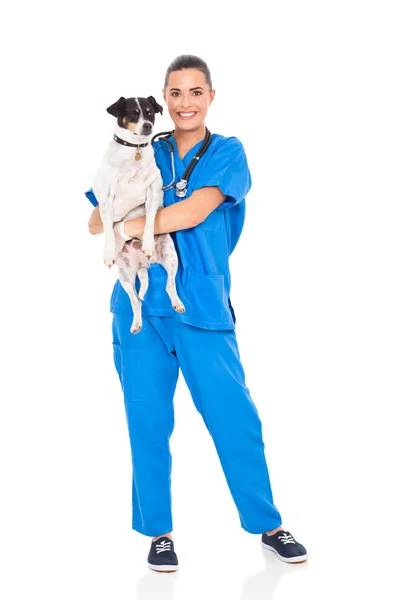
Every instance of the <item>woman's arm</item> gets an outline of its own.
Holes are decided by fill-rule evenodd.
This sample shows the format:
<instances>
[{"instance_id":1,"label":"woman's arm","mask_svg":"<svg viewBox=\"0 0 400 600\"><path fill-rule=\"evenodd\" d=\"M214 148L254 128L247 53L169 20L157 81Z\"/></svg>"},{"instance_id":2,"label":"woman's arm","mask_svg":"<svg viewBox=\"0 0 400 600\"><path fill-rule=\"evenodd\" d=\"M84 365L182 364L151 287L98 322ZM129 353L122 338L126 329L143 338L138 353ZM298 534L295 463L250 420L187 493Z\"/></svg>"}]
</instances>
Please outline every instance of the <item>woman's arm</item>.
<instances>
[{"instance_id":1,"label":"woman's arm","mask_svg":"<svg viewBox=\"0 0 400 600\"><path fill-rule=\"evenodd\" d=\"M158 210L155 217L155 222L154 233L157 234L167 233L196 226L200 223L220 204L224 201L225 196L217 186L203 187L193 192L189 198ZM126 221L124 228L125 233L131 237L143 237L145 222L145 216L143 216ZM88 223L89 231L93 234L98 234L103 232L103 226L99 211L99 206L96 206L92 212Z\"/></svg>"}]
</instances>

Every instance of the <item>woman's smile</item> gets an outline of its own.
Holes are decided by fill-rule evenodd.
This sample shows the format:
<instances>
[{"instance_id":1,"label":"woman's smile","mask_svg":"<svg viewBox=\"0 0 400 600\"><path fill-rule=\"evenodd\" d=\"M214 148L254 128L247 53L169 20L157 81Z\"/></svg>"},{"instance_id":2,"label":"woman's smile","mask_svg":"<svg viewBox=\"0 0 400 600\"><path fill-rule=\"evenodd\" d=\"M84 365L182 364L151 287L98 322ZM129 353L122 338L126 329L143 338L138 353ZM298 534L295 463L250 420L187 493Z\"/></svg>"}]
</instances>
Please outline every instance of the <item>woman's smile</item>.
<instances>
[{"instance_id":1,"label":"woman's smile","mask_svg":"<svg viewBox=\"0 0 400 600\"><path fill-rule=\"evenodd\" d=\"M192 111L190 112L179 112L177 113L180 118L184 120L187 120L193 118L197 113L196 111Z\"/></svg>"}]
</instances>

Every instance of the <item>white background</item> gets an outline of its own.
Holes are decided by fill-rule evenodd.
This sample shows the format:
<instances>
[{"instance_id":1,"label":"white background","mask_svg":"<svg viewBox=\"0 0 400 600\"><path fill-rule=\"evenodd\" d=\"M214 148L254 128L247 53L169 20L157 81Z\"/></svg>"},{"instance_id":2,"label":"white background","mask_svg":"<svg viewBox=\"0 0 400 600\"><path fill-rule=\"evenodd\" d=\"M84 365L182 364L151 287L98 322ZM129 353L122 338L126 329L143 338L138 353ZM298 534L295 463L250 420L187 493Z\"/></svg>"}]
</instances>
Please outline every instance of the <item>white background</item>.
<instances>
[{"instance_id":1,"label":"white background","mask_svg":"<svg viewBox=\"0 0 400 600\"><path fill-rule=\"evenodd\" d=\"M2 88L1 103L3 272L1 326L3 352L1 386L1 594L3 598L194 599L201 598L257 599L372 598L398 595L397 559L399 532L398 458L399 350L399 23L397 2L309 1L193 3L117 2L20 3L3 11L1 22ZM237 317L237 334L248 385L262 420L266 454L275 501L286 527L308 550L309 562L289 566L261 548L260 537L243 531L212 441L182 379L175 395L175 429L172 436L174 541L181 569L172 576L150 572L146 562L151 539L131 530L131 464L122 393L112 357L110 295L117 274L102 265L102 236L90 236L87 225L92 206L84 196L112 133L113 121L104 109L122 95L154 95L161 105L164 76L170 62L182 53L197 54L209 63L216 97L205 122L212 132L237 136L244 144L253 178L243 235L231 258L232 301ZM156 131L168 130L172 124L167 111L156 121Z\"/></svg>"}]
</instances>

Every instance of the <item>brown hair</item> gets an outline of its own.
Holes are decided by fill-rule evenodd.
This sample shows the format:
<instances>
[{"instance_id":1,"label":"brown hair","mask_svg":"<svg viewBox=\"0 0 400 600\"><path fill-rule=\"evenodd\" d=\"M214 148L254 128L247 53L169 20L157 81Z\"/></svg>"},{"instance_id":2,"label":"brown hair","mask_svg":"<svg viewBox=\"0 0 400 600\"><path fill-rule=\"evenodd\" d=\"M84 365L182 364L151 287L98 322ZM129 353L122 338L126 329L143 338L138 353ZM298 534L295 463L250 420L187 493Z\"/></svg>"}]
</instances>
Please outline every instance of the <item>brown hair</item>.
<instances>
[{"instance_id":1,"label":"brown hair","mask_svg":"<svg viewBox=\"0 0 400 600\"><path fill-rule=\"evenodd\" d=\"M180 55L172 61L167 70L164 83L164 88L166 88L168 84L169 74L174 71L191 68L200 70L204 75L207 83L212 90L211 74L206 62L199 57L194 55Z\"/></svg>"}]
</instances>

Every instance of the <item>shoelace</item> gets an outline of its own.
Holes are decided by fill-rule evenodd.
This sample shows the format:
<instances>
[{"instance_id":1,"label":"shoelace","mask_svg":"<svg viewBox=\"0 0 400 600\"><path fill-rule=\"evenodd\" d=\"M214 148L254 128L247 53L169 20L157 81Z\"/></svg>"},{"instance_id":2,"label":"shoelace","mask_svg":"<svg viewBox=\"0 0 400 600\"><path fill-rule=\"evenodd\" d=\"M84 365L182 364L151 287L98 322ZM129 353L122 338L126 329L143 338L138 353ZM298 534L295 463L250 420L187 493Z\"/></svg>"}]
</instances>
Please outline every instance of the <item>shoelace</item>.
<instances>
[{"instance_id":1,"label":"shoelace","mask_svg":"<svg viewBox=\"0 0 400 600\"><path fill-rule=\"evenodd\" d=\"M283 544L291 543L295 544L296 542L293 537L290 533L283 533L283 534L278 536L278 539L282 541Z\"/></svg>"},{"instance_id":2,"label":"shoelace","mask_svg":"<svg viewBox=\"0 0 400 600\"><path fill-rule=\"evenodd\" d=\"M161 552L171 550L171 542L169 541L164 540L158 544L156 544L156 553L160 553Z\"/></svg>"}]
</instances>

